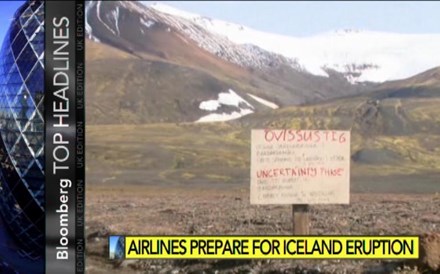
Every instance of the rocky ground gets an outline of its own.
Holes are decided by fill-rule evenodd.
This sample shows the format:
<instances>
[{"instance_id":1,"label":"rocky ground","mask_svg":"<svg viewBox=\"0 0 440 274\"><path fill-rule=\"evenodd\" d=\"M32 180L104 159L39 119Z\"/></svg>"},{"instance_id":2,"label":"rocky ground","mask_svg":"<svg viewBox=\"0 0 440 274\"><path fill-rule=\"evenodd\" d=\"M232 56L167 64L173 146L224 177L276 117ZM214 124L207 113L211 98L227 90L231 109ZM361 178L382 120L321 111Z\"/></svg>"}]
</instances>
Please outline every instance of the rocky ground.
<instances>
[{"instance_id":1,"label":"rocky ground","mask_svg":"<svg viewBox=\"0 0 440 274\"><path fill-rule=\"evenodd\" d=\"M265 235L290 235L292 230L291 207L287 205L273 206L262 206L250 205L248 189L238 187L217 187L206 189L198 187L176 188L129 186L89 187L87 194L86 226L87 241L87 273L270 273L435 273L433 266L437 265L440 271L439 253L440 247L440 238L427 238L426 243L437 243L428 248L431 257L425 260L425 264L409 261L345 260L252 260L189 260L185 261L163 260L153 260L113 262L107 259L108 255L107 236L112 234L179 235L229 235L234 234ZM440 232L440 194L424 195L374 194L352 194L350 205L311 206L311 233L315 235L329 235L333 234L352 235L391 235L404 234L409 235ZM431 267L427 267L426 260Z\"/></svg>"}]
</instances>

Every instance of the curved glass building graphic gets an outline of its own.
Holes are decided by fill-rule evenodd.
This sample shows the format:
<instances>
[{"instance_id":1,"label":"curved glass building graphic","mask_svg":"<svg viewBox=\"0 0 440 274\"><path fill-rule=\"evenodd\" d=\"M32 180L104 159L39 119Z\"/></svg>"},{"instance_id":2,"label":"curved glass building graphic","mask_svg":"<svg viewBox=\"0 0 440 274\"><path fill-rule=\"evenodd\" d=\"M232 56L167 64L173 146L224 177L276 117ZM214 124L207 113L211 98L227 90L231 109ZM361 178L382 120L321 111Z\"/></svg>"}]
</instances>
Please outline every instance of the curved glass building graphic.
<instances>
[{"instance_id":1,"label":"curved glass building graphic","mask_svg":"<svg viewBox=\"0 0 440 274\"><path fill-rule=\"evenodd\" d=\"M17 10L4 39L0 54L0 211L11 232L18 239L19 245L25 253L33 257L42 256L44 248L44 225L45 221L44 212L44 179L44 114L43 110L44 84L44 1L28 1Z\"/></svg>"},{"instance_id":2,"label":"curved glass building graphic","mask_svg":"<svg viewBox=\"0 0 440 274\"><path fill-rule=\"evenodd\" d=\"M117 242L115 252L115 259L123 259L125 255L125 238L121 236L120 236Z\"/></svg>"},{"instance_id":3,"label":"curved glass building graphic","mask_svg":"<svg viewBox=\"0 0 440 274\"><path fill-rule=\"evenodd\" d=\"M121 260L119 259L124 259L125 255L125 237L123 236L110 236L109 239L109 258L112 259Z\"/></svg>"}]
</instances>

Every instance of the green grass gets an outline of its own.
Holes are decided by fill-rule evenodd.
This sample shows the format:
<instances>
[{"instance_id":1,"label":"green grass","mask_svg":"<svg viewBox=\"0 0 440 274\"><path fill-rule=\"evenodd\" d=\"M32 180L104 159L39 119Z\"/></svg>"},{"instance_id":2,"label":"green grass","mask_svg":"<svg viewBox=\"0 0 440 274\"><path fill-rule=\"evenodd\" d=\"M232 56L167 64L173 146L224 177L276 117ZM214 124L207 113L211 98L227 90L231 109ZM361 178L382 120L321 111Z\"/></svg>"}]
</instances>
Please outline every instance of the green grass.
<instances>
[{"instance_id":1,"label":"green grass","mask_svg":"<svg viewBox=\"0 0 440 274\"><path fill-rule=\"evenodd\" d=\"M440 174L440 107L440 98L399 98L381 99L376 107L366 102L372 97L358 96L315 105L285 108L253 114L232 122L200 124L188 123L160 123L136 125L92 125L87 127L87 170L94 183L102 183L101 177L116 177L110 183L167 185L198 184L206 185L215 184L249 184L250 154L250 130L258 128L274 128L351 130L351 170L353 191L392 190L396 192L427 191L440 191L440 183L436 176Z\"/></svg>"}]
</instances>

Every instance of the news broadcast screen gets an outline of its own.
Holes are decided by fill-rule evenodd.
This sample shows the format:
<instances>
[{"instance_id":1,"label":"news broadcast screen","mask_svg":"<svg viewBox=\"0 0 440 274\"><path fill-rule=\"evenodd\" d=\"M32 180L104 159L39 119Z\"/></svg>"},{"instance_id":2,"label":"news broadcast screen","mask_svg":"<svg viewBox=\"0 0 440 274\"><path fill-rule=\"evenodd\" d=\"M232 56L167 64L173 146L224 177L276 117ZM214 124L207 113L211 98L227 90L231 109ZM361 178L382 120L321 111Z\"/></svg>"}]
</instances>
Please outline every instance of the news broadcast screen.
<instances>
[{"instance_id":1,"label":"news broadcast screen","mask_svg":"<svg viewBox=\"0 0 440 274\"><path fill-rule=\"evenodd\" d=\"M219 273L440 273L440 53L439 2L407 1L158 1L27 1L0 1L0 274L85 273Z\"/></svg>"}]
</instances>

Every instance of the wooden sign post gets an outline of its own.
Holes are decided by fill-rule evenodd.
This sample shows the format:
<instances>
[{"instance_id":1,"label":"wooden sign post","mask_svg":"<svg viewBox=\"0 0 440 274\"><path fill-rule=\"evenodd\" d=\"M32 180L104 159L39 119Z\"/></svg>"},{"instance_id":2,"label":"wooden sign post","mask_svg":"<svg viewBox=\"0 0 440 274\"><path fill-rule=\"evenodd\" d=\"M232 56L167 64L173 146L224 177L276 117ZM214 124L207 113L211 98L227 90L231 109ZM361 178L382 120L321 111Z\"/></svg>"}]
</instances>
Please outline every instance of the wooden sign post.
<instances>
[{"instance_id":1,"label":"wooden sign post","mask_svg":"<svg viewBox=\"0 0 440 274\"><path fill-rule=\"evenodd\" d=\"M309 205L292 205L293 235L309 235L310 231L309 207Z\"/></svg>"},{"instance_id":2,"label":"wooden sign post","mask_svg":"<svg viewBox=\"0 0 440 274\"><path fill-rule=\"evenodd\" d=\"M293 231L294 235L308 235L310 227L309 204L349 204L350 150L350 131L314 130L282 130L268 129L266 130L252 130L251 143L251 167L250 200L251 204L292 204Z\"/></svg>"}]
</instances>

